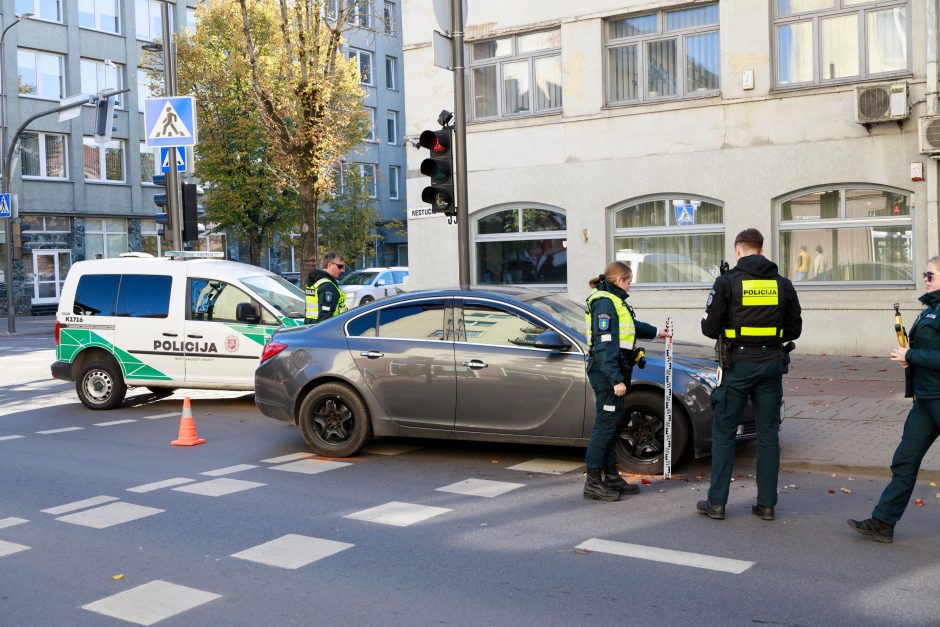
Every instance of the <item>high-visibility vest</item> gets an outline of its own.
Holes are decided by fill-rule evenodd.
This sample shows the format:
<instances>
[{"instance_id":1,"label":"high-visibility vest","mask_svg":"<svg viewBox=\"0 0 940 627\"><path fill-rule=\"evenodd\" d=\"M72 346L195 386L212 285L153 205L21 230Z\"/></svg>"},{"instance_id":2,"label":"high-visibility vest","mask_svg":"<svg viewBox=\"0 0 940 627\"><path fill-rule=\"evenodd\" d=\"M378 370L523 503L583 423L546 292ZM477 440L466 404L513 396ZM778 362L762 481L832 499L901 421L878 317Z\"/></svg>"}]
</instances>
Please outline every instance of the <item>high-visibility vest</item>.
<instances>
[{"instance_id":1,"label":"high-visibility vest","mask_svg":"<svg viewBox=\"0 0 940 627\"><path fill-rule=\"evenodd\" d=\"M315 282L312 286L305 289L305 318L320 322L319 310L318 289L322 284L329 282L333 282L331 279L324 277ZM345 312L346 295L343 291L338 289L339 295L338 303L332 315L335 316Z\"/></svg>"},{"instance_id":2,"label":"high-visibility vest","mask_svg":"<svg viewBox=\"0 0 940 627\"><path fill-rule=\"evenodd\" d=\"M608 292L602 290L594 289L587 299L586 326L586 335L588 347L592 346L592 319L591 307L593 302L604 297L611 300L615 307L618 319L619 339L621 350L632 350L635 343L635 326L632 312L623 300Z\"/></svg>"},{"instance_id":3,"label":"high-visibility vest","mask_svg":"<svg viewBox=\"0 0 940 627\"><path fill-rule=\"evenodd\" d=\"M737 272L732 276L731 287L731 300L729 308L729 315L724 332L726 338L740 345L754 345L779 344L784 333L780 325L782 318L782 307L780 301L781 285L777 279L757 279L743 272Z\"/></svg>"}]
</instances>

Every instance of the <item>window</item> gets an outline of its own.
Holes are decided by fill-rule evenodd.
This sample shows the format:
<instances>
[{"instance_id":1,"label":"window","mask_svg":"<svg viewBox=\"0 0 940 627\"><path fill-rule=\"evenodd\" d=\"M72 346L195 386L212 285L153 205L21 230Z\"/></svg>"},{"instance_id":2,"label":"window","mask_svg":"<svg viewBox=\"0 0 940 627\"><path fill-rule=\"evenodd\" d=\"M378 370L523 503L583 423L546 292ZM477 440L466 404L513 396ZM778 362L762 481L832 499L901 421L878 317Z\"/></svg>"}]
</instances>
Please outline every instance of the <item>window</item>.
<instances>
[{"instance_id":1,"label":"window","mask_svg":"<svg viewBox=\"0 0 940 627\"><path fill-rule=\"evenodd\" d=\"M560 30L551 30L488 41L472 43L470 47L471 91L474 119L482 119L556 111L562 107Z\"/></svg>"},{"instance_id":2,"label":"window","mask_svg":"<svg viewBox=\"0 0 940 627\"><path fill-rule=\"evenodd\" d=\"M164 318L168 317L172 277L160 275L144 275L124 274L121 278L120 288L118 294L115 315L121 317L154 318Z\"/></svg>"},{"instance_id":3,"label":"window","mask_svg":"<svg viewBox=\"0 0 940 627\"><path fill-rule=\"evenodd\" d=\"M118 6L118 0L78 0L78 18L80 27L99 30L114 33L120 33L120 24Z\"/></svg>"},{"instance_id":4,"label":"window","mask_svg":"<svg viewBox=\"0 0 940 627\"><path fill-rule=\"evenodd\" d=\"M119 140L113 140L101 145L95 143L94 138L87 137L83 139L84 151L84 164L85 181L124 182L124 142Z\"/></svg>"},{"instance_id":5,"label":"window","mask_svg":"<svg viewBox=\"0 0 940 627\"><path fill-rule=\"evenodd\" d=\"M73 306L73 314L84 316L110 316L114 315L116 297L120 281L120 275L114 274L87 274L80 277L76 290Z\"/></svg>"},{"instance_id":6,"label":"window","mask_svg":"<svg viewBox=\"0 0 940 627\"><path fill-rule=\"evenodd\" d=\"M723 205L716 201L696 196L665 196L644 198L616 208L613 215L613 244L614 258L632 267L634 284L711 285L719 274L720 263L724 255L724 240Z\"/></svg>"},{"instance_id":7,"label":"window","mask_svg":"<svg viewBox=\"0 0 940 627\"><path fill-rule=\"evenodd\" d=\"M64 79L64 59L61 55L25 49L17 49L17 58L18 88L20 95L26 95L55 100L63 99L65 90Z\"/></svg>"},{"instance_id":8,"label":"window","mask_svg":"<svg viewBox=\"0 0 940 627\"><path fill-rule=\"evenodd\" d=\"M229 322L239 322L236 318L236 308L239 303L250 302L263 317L262 322L269 325L274 317L253 298L244 291L232 285L219 280L199 278L192 278L190 282L191 296L190 319L195 320Z\"/></svg>"},{"instance_id":9,"label":"window","mask_svg":"<svg viewBox=\"0 0 940 627\"><path fill-rule=\"evenodd\" d=\"M395 165L390 165L388 170L389 198L395 200L399 199L400 167Z\"/></svg>"},{"instance_id":10,"label":"window","mask_svg":"<svg viewBox=\"0 0 940 627\"><path fill-rule=\"evenodd\" d=\"M145 252L157 257L162 256L162 252L164 247L164 243L158 233L158 226L154 220L140 219L141 243L141 252Z\"/></svg>"},{"instance_id":11,"label":"window","mask_svg":"<svg viewBox=\"0 0 940 627\"><path fill-rule=\"evenodd\" d=\"M141 141L140 146L140 174L142 183L153 183L153 176L160 173L159 165L163 165L158 163L160 152L159 148L152 147Z\"/></svg>"},{"instance_id":12,"label":"window","mask_svg":"<svg viewBox=\"0 0 940 627\"><path fill-rule=\"evenodd\" d=\"M371 142L375 142L376 140L375 125L376 127L376 109L372 107L365 107L367 112L369 120L369 124L368 135L364 139L364 141Z\"/></svg>"},{"instance_id":13,"label":"window","mask_svg":"<svg viewBox=\"0 0 940 627\"><path fill-rule=\"evenodd\" d=\"M386 88L390 90L396 90L397 80L397 60L395 57L385 56Z\"/></svg>"},{"instance_id":14,"label":"window","mask_svg":"<svg viewBox=\"0 0 940 627\"><path fill-rule=\"evenodd\" d=\"M372 0L347 0L347 6L353 5L354 1L356 5L351 7L351 11L347 17L347 22L360 27L368 29L371 25L371 6Z\"/></svg>"},{"instance_id":15,"label":"window","mask_svg":"<svg viewBox=\"0 0 940 627\"><path fill-rule=\"evenodd\" d=\"M389 338L420 340L441 340L444 336L444 302L441 298L388 307L381 309L378 316L379 336Z\"/></svg>"},{"instance_id":16,"label":"window","mask_svg":"<svg viewBox=\"0 0 940 627\"><path fill-rule=\"evenodd\" d=\"M15 14L32 13L33 15L32 19L38 19L56 22L62 22L62 4L61 0L16 0L15 5Z\"/></svg>"},{"instance_id":17,"label":"window","mask_svg":"<svg viewBox=\"0 0 940 627\"><path fill-rule=\"evenodd\" d=\"M565 214L548 208L520 207L489 213L476 220L475 237L476 263L476 283L483 284L565 284L567 280L567 247Z\"/></svg>"},{"instance_id":18,"label":"window","mask_svg":"<svg viewBox=\"0 0 940 627\"><path fill-rule=\"evenodd\" d=\"M365 315L355 318L348 323L347 330L348 335L354 337L376 337L377 333L378 311L373 311Z\"/></svg>"},{"instance_id":19,"label":"window","mask_svg":"<svg viewBox=\"0 0 940 627\"><path fill-rule=\"evenodd\" d=\"M386 125L387 143L391 145L398 145L398 112L394 111L387 111Z\"/></svg>"},{"instance_id":20,"label":"window","mask_svg":"<svg viewBox=\"0 0 940 627\"><path fill-rule=\"evenodd\" d=\"M149 75L147 69L138 67L137 72L137 83L138 111L145 114L145 103L147 99L154 97L155 89L159 85Z\"/></svg>"},{"instance_id":21,"label":"window","mask_svg":"<svg viewBox=\"0 0 940 627\"><path fill-rule=\"evenodd\" d=\"M66 138L65 134L26 132L20 135L20 156L22 176L58 179L68 179L66 163Z\"/></svg>"},{"instance_id":22,"label":"window","mask_svg":"<svg viewBox=\"0 0 940 627\"><path fill-rule=\"evenodd\" d=\"M85 218L85 259L94 259L96 254L100 254L105 258L116 257L123 253L128 251L127 220L114 218Z\"/></svg>"},{"instance_id":23,"label":"window","mask_svg":"<svg viewBox=\"0 0 940 627\"><path fill-rule=\"evenodd\" d=\"M469 301L464 304L462 320L458 320L457 339L472 344L494 345L503 347L534 346L535 337L547 330L545 324L534 318L517 311L509 310L487 303Z\"/></svg>"},{"instance_id":24,"label":"window","mask_svg":"<svg viewBox=\"0 0 940 627\"><path fill-rule=\"evenodd\" d=\"M619 18L606 21L607 41L607 99L610 104L631 103L662 99L671 99L705 95L716 95L719 89L720 62L719 57L719 8L717 3L700 7L658 12L652 14Z\"/></svg>"},{"instance_id":25,"label":"window","mask_svg":"<svg viewBox=\"0 0 940 627\"><path fill-rule=\"evenodd\" d=\"M161 7L164 3L158 0L136 0L136 38L140 40L152 41L157 40L162 40L162 11ZM166 3L169 11L169 19L171 26L174 22L173 7L171 3Z\"/></svg>"},{"instance_id":26,"label":"window","mask_svg":"<svg viewBox=\"0 0 940 627\"><path fill-rule=\"evenodd\" d=\"M909 73L911 66L909 44L909 5L907 0L775 0L774 34L776 83L777 87L808 86L837 82L855 81Z\"/></svg>"},{"instance_id":27,"label":"window","mask_svg":"<svg viewBox=\"0 0 940 627\"><path fill-rule=\"evenodd\" d=\"M846 186L819 188L786 196L776 204L779 223L779 249L778 262L781 273L802 285L818 282L911 284L914 280L913 259L913 229L910 194L906 191L879 187Z\"/></svg>"},{"instance_id":28,"label":"window","mask_svg":"<svg viewBox=\"0 0 940 627\"><path fill-rule=\"evenodd\" d=\"M185 16L185 28L191 31L195 30L197 26L197 21L196 10L191 8L187 8Z\"/></svg>"},{"instance_id":29,"label":"window","mask_svg":"<svg viewBox=\"0 0 940 627\"><path fill-rule=\"evenodd\" d=\"M373 164L359 163L360 173L364 186L368 186L370 190L369 195L370 198L377 198L378 194L377 190L376 165Z\"/></svg>"},{"instance_id":30,"label":"window","mask_svg":"<svg viewBox=\"0 0 940 627\"><path fill-rule=\"evenodd\" d=\"M383 18L384 24L384 30L385 34L391 37L396 36L395 11L395 6L393 2L385 1L384 6Z\"/></svg>"},{"instance_id":31,"label":"window","mask_svg":"<svg viewBox=\"0 0 940 627\"><path fill-rule=\"evenodd\" d=\"M104 62L86 59L81 59L81 92L87 94L94 94L107 89L123 89L123 66L115 64L109 61ZM123 108L123 94L115 96L115 105L119 108Z\"/></svg>"},{"instance_id":32,"label":"window","mask_svg":"<svg viewBox=\"0 0 940 627\"><path fill-rule=\"evenodd\" d=\"M358 66L361 78L361 83L368 85L373 85L372 74L372 54L366 51L350 48L349 50L348 57L357 61Z\"/></svg>"}]
</instances>

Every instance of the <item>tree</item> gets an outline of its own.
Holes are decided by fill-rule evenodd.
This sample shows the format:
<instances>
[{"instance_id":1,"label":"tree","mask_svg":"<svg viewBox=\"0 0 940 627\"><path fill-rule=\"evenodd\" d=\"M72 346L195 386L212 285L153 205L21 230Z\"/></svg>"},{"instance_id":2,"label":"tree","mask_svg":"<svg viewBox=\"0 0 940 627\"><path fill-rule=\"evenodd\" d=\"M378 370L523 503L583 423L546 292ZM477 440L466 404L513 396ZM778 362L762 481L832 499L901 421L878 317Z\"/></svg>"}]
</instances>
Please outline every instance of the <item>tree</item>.
<instances>
[{"instance_id":1,"label":"tree","mask_svg":"<svg viewBox=\"0 0 940 627\"><path fill-rule=\"evenodd\" d=\"M374 243L378 237L375 233L375 227L380 214L375 208L371 193L373 183L371 178L363 177L357 163L343 170L343 186L329 201L328 205L319 214L320 240L320 258L327 251L334 251L339 253L349 264L364 255L372 253Z\"/></svg>"},{"instance_id":2,"label":"tree","mask_svg":"<svg viewBox=\"0 0 940 627\"><path fill-rule=\"evenodd\" d=\"M298 197L288 179L272 165L273 157L267 128L257 114L250 77L250 66L244 46L240 6L231 0L201 4L199 10L199 28L176 35L179 92L195 96L196 114L199 121L199 142L195 148L196 156L195 173L206 187L205 205L207 218L220 230L227 230L248 244L250 263L260 266L262 250L271 245L275 235L286 234L297 225L299 216ZM260 46L272 45L263 19L255 19L253 36Z\"/></svg>"},{"instance_id":3,"label":"tree","mask_svg":"<svg viewBox=\"0 0 940 627\"><path fill-rule=\"evenodd\" d=\"M363 24L358 17L369 10L369 2L362 0L237 0L241 10L242 41L250 66L250 80L255 102L270 141L272 166L296 185L300 211L300 251L302 277L318 266L318 213L334 186L333 170L353 147L368 135L370 120L364 108L358 62L345 56L341 47L345 31Z\"/></svg>"}]
</instances>

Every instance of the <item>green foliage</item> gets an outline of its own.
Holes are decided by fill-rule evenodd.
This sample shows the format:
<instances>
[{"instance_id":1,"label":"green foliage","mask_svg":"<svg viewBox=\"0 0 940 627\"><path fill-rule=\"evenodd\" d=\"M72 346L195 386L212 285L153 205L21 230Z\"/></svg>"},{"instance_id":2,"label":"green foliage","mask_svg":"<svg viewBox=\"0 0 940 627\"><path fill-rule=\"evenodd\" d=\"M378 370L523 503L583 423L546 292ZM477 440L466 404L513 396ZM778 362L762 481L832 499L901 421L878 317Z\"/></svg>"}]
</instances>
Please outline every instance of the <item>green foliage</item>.
<instances>
[{"instance_id":1,"label":"green foliage","mask_svg":"<svg viewBox=\"0 0 940 627\"><path fill-rule=\"evenodd\" d=\"M380 216L370 195L373 181L362 176L358 165L344 169L344 187L329 200L329 205L319 212L320 242L320 256L330 250L339 252L346 261L351 264L364 255L372 255L374 242L378 237L375 233L375 225Z\"/></svg>"}]
</instances>

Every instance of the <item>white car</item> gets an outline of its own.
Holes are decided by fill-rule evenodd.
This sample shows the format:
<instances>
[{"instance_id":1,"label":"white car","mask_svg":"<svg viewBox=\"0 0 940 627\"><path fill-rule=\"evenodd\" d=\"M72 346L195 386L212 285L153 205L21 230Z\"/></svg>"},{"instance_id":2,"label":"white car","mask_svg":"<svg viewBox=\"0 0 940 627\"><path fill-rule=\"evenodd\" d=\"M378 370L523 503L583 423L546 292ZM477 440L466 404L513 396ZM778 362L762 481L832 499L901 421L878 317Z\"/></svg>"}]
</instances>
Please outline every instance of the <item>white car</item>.
<instances>
[{"instance_id":1,"label":"white car","mask_svg":"<svg viewBox=\"0 0 940 627\"><path fill-rule=\"evenodd\" d=\"M407 279L409 273L407 267L376 267L357 270L348 274L339 281L340 288L346 295L347 300L346 305L348 309L367 304L379 299L396 294Z\"/></svg>"}]
</instances>

